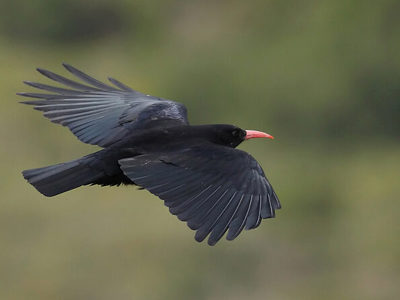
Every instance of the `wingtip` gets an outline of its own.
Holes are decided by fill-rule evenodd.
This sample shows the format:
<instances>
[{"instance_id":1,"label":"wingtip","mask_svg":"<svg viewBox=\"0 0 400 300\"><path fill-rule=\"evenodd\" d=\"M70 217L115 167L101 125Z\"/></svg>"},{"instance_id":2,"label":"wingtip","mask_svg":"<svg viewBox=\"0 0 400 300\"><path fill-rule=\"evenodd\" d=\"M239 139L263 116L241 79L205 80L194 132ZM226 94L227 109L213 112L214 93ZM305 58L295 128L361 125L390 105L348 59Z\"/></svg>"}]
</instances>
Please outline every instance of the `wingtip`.
<instances>
[{"instance_id":1,"label":"wingtip","mask_svg":"<svg viewBox=\"0 0 400 300\"><path fill-rule=\"evenodd\" d=\"M136 92L133 89L128 86L124 84L112 77L107 77L107 78L109 81L110 82L119 88L126 91L131 92Z\"/></svg>"},{"instance_id":2,"label":"wingtip","mask_svg":"<svg viewBox=\"0 0 400 300\"><path fill-rule=\"evenodd\" d=\"M226 236L226 240L231 241L233 241L241 232L243 228L242 228L239 230L233 231L229 230Z\"/></svg>"},{"instance_id":3,"label":"wingtip","mask_svg":"<svg viewBox=\"0 0 400 300\"><path fill-rule=\"evenodd\" d=\"M23 81L24 84L29 86L31 87L38 88L38 85L41 85L35 82L29 81Z\"/></svg>"},{"instance_id":4,"label":"wingtip","mask_svg":"<svg viewBox=\"0 0 400 300\"><path fill-rule=\"evenodd\" d=\"M69 71L72 69L75 69L73 66L68 63L64 62L63 61L62 66Z\"/></svg>"},{"instance_id":5,"label":"wingtip","mask_svg":"<svg viewBox=\"0 0 400 300\"><path fill-rule=\"evenodd\" d=\"M36 103L37 101L19 101L17 102L21 104L32 105L37 105L37 103ZM38 108L34 107L34 109L38 110Z\"/></svg>"},{"instance_id":6,"label":"wingtip","mask_svg":"<svg viewBox=\"0 0 400 300\"><path fill-rule=\"evenodd\" d=\"M237 237L226 236L226 240L231 241L232 241Z\"/></svg>"},{"instance_id":7,"label":"wingtip","mask_svg":"<svg viewBox=\"0 0 400 300\"><path fill-rule=\"evenodd\" d=\"M218 240L216 240L209 238L207 242L208 245L211 246L215 246L217 244Z\"/></svg>"},{"instance_id":8,"label":"wingtip","mask_svg":"<svg viewBox=\"0 0 400 300\"><path fill-rule=\"evenodd\" d=\"M16 93L16 95L26 97L32 98L32 97L31 93L23 92L20 92ZM26 102L24 101L20 101L20 103Z\"/></svg>"},{"instance_id":9,"label":"wingtip","mask_svg":"<svg viewBox=\"0 0 400 300\"><path fill-rule=\"evenodd\" d=\"M201 242L206 238L206 236L202 236L204 235L198 232L200 231L197 231L194 238L196 241L200 243Z\"/></svg>"},{"instance_id":10,"label":"wingtip","mask_svg":"<svg viewBox=\"0 0 400 300\"><path fill-rule=\"evenodd\" d=\"M49 71L48 70L41 68L37 67L39 68L36 68L36 71L43 75L47 77L47 75L45 75L49 73Z\"/></svg>"}]
</instances>

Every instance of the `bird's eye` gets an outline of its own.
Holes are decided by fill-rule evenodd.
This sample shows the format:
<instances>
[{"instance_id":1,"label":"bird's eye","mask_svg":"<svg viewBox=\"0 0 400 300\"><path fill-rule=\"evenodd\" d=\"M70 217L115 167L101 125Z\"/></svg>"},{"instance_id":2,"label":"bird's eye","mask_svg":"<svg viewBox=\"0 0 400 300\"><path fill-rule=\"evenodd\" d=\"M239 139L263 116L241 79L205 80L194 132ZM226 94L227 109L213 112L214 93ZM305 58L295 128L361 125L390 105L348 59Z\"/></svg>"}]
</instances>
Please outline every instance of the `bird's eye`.
<instances>
[{"instance_id":1,"label":"bird's eye","mask_svg":"<svg viewBox=\"0 0 400 300\"><path fill-rule=\"evenodd\" d=\"M233 136L235 137L239 135L239 131L237 130L233 130L232 133Z\"/></svg>"}]
</instances>

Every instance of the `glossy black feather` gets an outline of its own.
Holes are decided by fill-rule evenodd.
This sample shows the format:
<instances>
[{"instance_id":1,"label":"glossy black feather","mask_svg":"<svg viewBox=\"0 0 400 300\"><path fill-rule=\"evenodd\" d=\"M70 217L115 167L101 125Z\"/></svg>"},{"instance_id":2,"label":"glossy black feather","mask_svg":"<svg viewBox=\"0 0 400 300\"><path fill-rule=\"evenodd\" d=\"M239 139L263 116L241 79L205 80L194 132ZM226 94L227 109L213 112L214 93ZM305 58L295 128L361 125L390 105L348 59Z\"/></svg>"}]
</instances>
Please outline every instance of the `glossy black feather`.
<instances>
[{"instance_id":1,"label":"glossy black feather","mask_svg":"<svg viewBox=\"0 0 400 300\"><path fill-rule=\"evenodd\" d=\"M108 80L116 86L122 90L129 92L135 92L135 91L126 85L115 79L110 77L108 77Z\"/></svg>"},{"instance_id":2,"label":"glossy black feather","mask_svg":"<svg viewBox=\"0 0 400 300\"><path fill-rule=\"evenodd\" d=\"M29 86L45 92L43 93L18 93L22 96L37 99L21 102L32 106L53 122L67 127L83 142L100 146L104 149L76 160L47 167L23 171L24 178L43 194L50 197L84 185L107 185L134 184L149 191L162 199L171 212L195 231L195 239L200 242L208 237L208 245L214 245L226 234L227 240L233 240L245 229L252 229L258 227L263 219L275 217L275 209L281 208L278 198L260 166L254 158L245 152L235 149L246 138L247 132L232 125L208 125L192 126L188 124L186 108L180 103L143 94L112 78L108 78L112 85L106 84L67 64L63 64L67 71L79 81L75 81L43 69L37 69L40 73L52 80L66 87L59 87L28 81L24 82Z\"/></svg>"},{"instance_id":3,"label":"glossy black feather","mask_svg":"<svg viewBox=\"0 0 400 300\"><path fill-rule=\"evenodd\" d=\"M63 65L69 72L92 86L99 88L100 90L109 91L119 91L119 90L115 88L105 84L95 79L79 70L68 64L64 63L63 64Z\"/></svg>"},{"instance_id":4,"label":"glossy black feather","mask_svg":"<svg viewBox=\"0 0 400 300\"><path fill-rule=\"evenodd\" d=\"M154 127L160 124L164 127L188 124L186 108L181 104L173 101L147 95L136 91L114 79L108 78L117 88L106 84L84 73L68 64L62 64L73 75L86 84L77 82L44 69L36 69L42 74L48 78L73 89L56 87L45 84L26 81L26 85L52 93L47 94L37 93L18 93L22 96L46 100L32 101L23 101L24 104L34 105L36 109L44 112L44 116L48 118L53 122L67 127L83 142L106 147L124 138L134 130Z\"/></svg>"},{"instance_id":5,"label":"glossy black feather","mask_svg":"<svg viewBox=\"0 0 400 300\"><path fill-rule=\"evenodd\" d=\"M228 229L232 229L228 239L234 239L247 224L249 229L258 226L260 219L274 217L273 208L268 199L266 180L261 169L252 157L245 152L230 148L206 144L201 146L195 145L178 152L144 155L120 160L121 169L134 183L148 190L163 199L173 214L177 215L179 219L187 222L189 227L198 231L195 236L196 240L201 241L210 234L209 244L214 245ZM266 192L265 199L260 195Z\"/></svg>"}]
</instances>

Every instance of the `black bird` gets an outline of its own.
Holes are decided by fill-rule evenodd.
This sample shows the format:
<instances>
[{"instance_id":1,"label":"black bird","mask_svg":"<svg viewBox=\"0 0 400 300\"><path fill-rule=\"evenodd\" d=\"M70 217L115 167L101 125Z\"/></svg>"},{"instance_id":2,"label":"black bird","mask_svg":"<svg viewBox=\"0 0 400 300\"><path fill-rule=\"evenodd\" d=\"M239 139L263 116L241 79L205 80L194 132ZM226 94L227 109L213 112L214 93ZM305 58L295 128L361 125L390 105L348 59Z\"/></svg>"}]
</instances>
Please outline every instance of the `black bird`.
<instances>
[{"instance_id":1,"label":"black bird","mask_svg":"<svg viewBox=\"0 0 400 300\"><path fill-rule=\"evenodd\" d=\"M268 134L251 130L244 130L232 125L207 125L193 126L189 125L185 106L176 102L140 93L112 78L108 79L114 86L98 81L68 64L62 64L66 69L84 83L77 82L43 69L37 69L41 74L68 87L64 88L26 81L27 85L51 93L19 93L19 95L40 99L21 103L32 105L53 122L68 127L82 142L100 146L102 150L75 160L46 167L22 171L24 178L42 194L50 197L86 185L106 185L134 184L149 191L165 201L171 213L187 223L191 229L196 230L195 239L200 242L209 235L208 244L215 245L228 229L227 240L234 240L243 229L252 229L258 227L262 219L275 217L275 209L281 208L278 198L262 169L255 159L244 151L235 149L242 141L253 138L274 138Z\"/></svg>"}]
</instances>

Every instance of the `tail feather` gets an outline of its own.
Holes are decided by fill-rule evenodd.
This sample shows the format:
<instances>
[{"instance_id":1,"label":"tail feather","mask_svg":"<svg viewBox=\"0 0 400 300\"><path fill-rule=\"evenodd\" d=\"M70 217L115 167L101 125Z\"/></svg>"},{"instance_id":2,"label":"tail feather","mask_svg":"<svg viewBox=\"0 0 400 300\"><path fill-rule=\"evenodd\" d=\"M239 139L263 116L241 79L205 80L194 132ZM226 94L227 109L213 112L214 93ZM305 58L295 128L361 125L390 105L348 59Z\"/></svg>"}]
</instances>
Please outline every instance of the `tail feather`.
<instances>
[{"instance_id":1,"label":"tail feather","mask_svg":"<svg viewBox=\"0 0 400 300\"><path fill-rule=\"evenodd\" d=\"M49 197L74 189L83 185L91 184L92 183L104 176L103 172L89 167L89 163L91 162L91 158L88 156L77 160L45 167L27 170L23 171L22 173L25 179L37 189L42 194Z\"/></svg>"}]
</instances>

